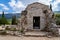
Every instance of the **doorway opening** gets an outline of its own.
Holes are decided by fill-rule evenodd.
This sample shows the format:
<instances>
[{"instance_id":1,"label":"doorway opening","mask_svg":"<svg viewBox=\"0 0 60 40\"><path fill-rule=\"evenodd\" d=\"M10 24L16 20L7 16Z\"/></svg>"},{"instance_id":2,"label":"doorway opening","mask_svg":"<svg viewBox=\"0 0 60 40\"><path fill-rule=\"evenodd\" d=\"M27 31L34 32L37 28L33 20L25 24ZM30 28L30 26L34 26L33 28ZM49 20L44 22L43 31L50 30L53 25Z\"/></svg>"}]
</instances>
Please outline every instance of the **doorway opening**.
<instances>
[{"instance_id":1,"label":"doorway opening","mask_svg":"<svg viewBox=\"0 0 60 40\"><path fill-rule=\"evenodd\" d=\"M40 17L33 17L33 29L40 29Z\"/></svg>"}]
</instances>

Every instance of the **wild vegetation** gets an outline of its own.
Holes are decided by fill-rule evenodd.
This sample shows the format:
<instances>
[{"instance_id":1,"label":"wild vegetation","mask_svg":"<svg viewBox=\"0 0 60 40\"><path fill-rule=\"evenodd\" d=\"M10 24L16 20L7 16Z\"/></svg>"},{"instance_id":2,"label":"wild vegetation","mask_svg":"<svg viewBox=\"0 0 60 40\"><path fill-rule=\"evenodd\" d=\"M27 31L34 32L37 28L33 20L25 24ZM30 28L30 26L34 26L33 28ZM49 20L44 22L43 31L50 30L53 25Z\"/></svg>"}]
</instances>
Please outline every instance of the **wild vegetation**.
<instances>
[{"instance_id":1,"label":"wild vegetation","mask_svg":"<svg viewBox=\"0 0 60 40\"><path fill-rule=\"evenodd\" d=\"M0 25L6 25L4 24L10 25L10 24L14 25L17 24L17 20L16 15L12 16L12 18L11 19L7 19L6 20L5 15L3 11L2 16L0 16ZM57 26L58 25L60 25L60 12L55 12L55 17Z\"/></svg>"},{"instance_id":2,"label":"wild vegetation","mask_svg":"<svg viewBox=\"0 0 60 40\"><path fill-rule=\"evenodd\" d=\"M59 25L60 25L60 14L56 13L55 16L56 20L56 24Z\"/></svg>"},{"instance_id":3,"label":"wild vegetation","mask_svg":"<svg viewBox=\"0 0 60 40\"><path fill-rule=\"evenodd\" d=\"M15 14L12 18L12 23L10 24L14 25L17 25L16 17Z\"/></svg>"},{"instance_id":4,"label":"wild vegetation","mask_svg":"<svg viewBox=\"0 0 60 40\"><path fill-rule=\"evenodd\" d=\"M17 23L16 16L14 14L14 17L13 15L11 19L6 19L4 12L3 12L1 17L0 18L0 25L6 25L7 24L8 25L13 24L11 25L16 25Z\"/></svg>"},{"instance_id":5,"label":"wild vegetation","mask_svg":"<svg viewBox=\"0 0 60 40\"><path fill-rule=\"evenodd\" d=\"M9 24L7 20L4 15L4 12L3 12L1 17L0 20L0 25L2 25Z\"/></svg>"}]
</instances>

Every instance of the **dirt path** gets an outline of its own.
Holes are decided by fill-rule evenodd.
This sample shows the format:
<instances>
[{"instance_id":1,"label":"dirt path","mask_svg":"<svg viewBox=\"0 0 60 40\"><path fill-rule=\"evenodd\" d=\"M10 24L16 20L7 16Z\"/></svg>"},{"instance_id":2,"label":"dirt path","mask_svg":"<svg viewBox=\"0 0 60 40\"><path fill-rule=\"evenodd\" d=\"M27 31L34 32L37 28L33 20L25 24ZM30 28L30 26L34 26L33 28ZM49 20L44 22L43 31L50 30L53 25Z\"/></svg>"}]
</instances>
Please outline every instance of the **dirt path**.
<instances>
[{"instance_id":1,"label":"dirt path","mask_svg":"<svg viewBox=\"0 0 60 40\"><path fill-rule=\"evenodd\" d=\"M0 36L0 40L60 40L60 37L54 37L50 38L44 37L23 37L22 35L22 37L10 36Z\"/></svg>"}]
</instances>

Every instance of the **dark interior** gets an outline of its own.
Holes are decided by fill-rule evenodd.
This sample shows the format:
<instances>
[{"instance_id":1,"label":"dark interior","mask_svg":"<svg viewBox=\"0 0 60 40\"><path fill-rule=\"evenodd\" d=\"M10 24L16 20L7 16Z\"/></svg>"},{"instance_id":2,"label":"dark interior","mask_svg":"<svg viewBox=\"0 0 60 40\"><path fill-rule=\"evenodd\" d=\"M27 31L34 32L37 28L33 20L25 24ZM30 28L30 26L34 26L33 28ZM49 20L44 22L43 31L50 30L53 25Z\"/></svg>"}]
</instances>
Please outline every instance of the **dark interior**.
<instances>
[{"instance_id":1,"label":"dark interior","mask_svg":"<svg viewBox=\"0 0 60 40\"><path fill-rule=\"evenodd\" d=\"M40 17L33 17L33 29L40 29Z\"/></svg>"}]
</instances>

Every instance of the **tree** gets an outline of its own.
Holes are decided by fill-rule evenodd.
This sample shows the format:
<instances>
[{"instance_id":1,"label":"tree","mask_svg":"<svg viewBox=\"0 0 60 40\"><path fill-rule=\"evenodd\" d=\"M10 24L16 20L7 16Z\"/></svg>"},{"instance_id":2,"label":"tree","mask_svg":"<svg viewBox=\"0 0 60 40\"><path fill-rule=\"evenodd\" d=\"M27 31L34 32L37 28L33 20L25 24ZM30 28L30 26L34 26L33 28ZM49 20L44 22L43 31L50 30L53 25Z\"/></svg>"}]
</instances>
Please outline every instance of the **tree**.
<instances>
[{"instance_id":1,"label":"tree","mask_svg":"<svg viewBox=\"0 0 60 40\"><path fill-rule=\"evenodd\" d=\"M50 3L50 8L52 12L52 5Z\"/></svg>"},{"instance_id":2,"label":"tree","mask_svg":"<svg viewBox=\"0 0 60 40\"><path fill-rule=\"evenodd\" d=\"M9 23L8 22L6 18L5 17L4 13L3 11L2 16L0 19L0 25L4 25Z\"/></svg>"},{"instance_id":3,"label":"tree","mask_svg":"<svg viewBox=\"0 0 60 40\"><path fill-rule=\"evenodd\" d=\"M12 23L10 24L15 25L17 24L16 18L16 15L15 15L13 16L12 17Z\"/></svg>"}]
</instances>

